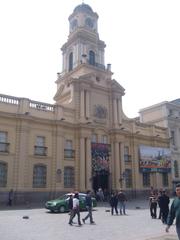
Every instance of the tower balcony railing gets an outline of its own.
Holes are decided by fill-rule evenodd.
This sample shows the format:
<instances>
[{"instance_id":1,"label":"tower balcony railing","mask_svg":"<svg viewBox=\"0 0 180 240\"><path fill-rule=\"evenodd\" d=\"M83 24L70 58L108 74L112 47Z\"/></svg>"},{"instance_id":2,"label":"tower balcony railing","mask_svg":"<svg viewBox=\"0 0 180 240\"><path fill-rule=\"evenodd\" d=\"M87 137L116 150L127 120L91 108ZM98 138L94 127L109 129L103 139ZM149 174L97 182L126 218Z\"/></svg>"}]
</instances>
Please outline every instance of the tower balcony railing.
<instances>
[{"instance_id":1,"label":"tower balcony railing","mask_svg":"<svg viewBox=\"0 0 180 240\"><path fill-rule=\"evenodd\" d=\"M9 147L10 143L0 142L0 152L3 153L1 152L8 153L9 153Z\"/></svg>"},{"instance_id":2,"label":"tower balcony railing","mask_svg":"<svg viewBox=\"0 0 180 240\"><path fill-rule=\"evenodd\" d=\"M102 64L96 62L92 62L88 60L87 59L87 63L92 66L94 66L101 69L105 70L105 66Z\"/></svg>"}]
</instances>

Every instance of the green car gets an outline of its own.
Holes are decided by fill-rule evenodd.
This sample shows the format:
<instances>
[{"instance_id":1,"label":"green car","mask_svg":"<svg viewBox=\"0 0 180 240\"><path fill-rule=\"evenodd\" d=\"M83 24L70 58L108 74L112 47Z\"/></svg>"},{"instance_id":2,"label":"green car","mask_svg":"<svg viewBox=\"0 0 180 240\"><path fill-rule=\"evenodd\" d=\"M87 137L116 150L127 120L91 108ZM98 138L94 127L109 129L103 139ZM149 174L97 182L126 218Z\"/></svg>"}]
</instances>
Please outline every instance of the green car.
<instances>
[{"instance_id":1,"label":"green car","mask_svg":"<svg viewBox=\"0 0 180 240\"><path fill-rule=\"evenodd\" d=\"M69 199L70 195L74 195L74 193L68 193L54 200L47 201L45 204L45 208L51 211L52 212L58 212L62 213L67 212L69 211L68 206ZM84 193L79 193L80 208L81 212L82 210L86 210L86 206L85 202L86 194ZM97 206L97 202L95 198L93 197L92 196L93 207L95 207Z\"/></svg>"}]
</instances>

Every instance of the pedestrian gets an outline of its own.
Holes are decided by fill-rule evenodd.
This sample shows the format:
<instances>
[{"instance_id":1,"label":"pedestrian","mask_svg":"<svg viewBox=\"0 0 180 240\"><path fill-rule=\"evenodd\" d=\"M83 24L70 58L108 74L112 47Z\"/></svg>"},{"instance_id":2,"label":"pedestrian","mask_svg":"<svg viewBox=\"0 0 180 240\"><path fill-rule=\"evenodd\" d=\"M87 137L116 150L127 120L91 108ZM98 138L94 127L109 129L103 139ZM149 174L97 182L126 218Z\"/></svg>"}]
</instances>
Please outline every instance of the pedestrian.
<instances>
[{"instance_id":1,"label":"pedestrian","mask_svg":"<svg viewBox=\"0 0 180 240\"><path fill-rule=\"evenodd\" d=\"M78 219L78 225L81 226L82 224L81 225L80 214L79 200L79 196L78 192L76 192L73 199L73 206L72 215L70 217L69 221L69 225L72 225L72 222L73 218L77 215Z\"/></svg>"},{"instance_id":2,"label":"pedestrian","mask_svg":"<svg viewBox=\"0 0 180 240\"><path fill-rule=\"evenodd\" d=\"M118 198L120 210L120 215L124 214L125 216L126 214L126 204L125 203L127 200L126 196L122 189L121 189L118 194Z\"/></svg>"},{"instance_id":3,"label":"pedestrian","mask_svg":"<svg viewBox=\"0 0 180 240\"><path fill-rule=\"evenodd\" d=\"M158 199L159 213L159 217L157 218L162 219L162 214L161 205L161 201L162 191L160 190L158 195Z\"/></svg>"},{"instance_id":4,"label":"pedestrian","mask_svg":"<svg viewBox=\"0 0 180 240\"><path fill-rule=\"evenodd\" d=\"M157 202L158 200L156 195L155 194L151 194L151 196L149 198L150 214L153 219L156 219L157 215Z\"/></svg>"},{"instance_id":5,"label":"pedestrian","mask_svg":"<svg viewBox=\"0 0 180 240\"><path fill-rule=\"evenodd\" d=\"M14 193L13 189L11 189L8 194L8 203L7 204L8 206L12 206L13 199L14 195Z\"/></svg>"},{"instance_id":6,"label":"pedestrian","mask_svg":"<svg viewBox=\"0 0 180 240\"><path fill-rule=\"evenodd\" d=\"M103 202L104 200L104 194L102 188L99 188L97 192L97 195L100 202Z\"/></svg>"},{"instance_id":7,"label":"pedestrian","mask_svg":"<svg viewBox=\"0 0 180 240\"><path fill-rule=\"evenodd\" d=\"M167 224L167 219L169 211L169 204L170 200L168 196L167 195L165 190L163 190L162 194L159 198L158 200L162 215L162 222L165 224Z\"/></svg>"},{"instance_id":8,"label":"pedestrian","mask_svg":"<svg viewBox=\"0 0 180 240\"><path fill-rule=\"evenodd\" d=\"M172 225L175 218L176 218L176 230L178 237L179 240L180 240L180 184L179 182L176 186L176 196L171 205L169 213L167 220L167 223L166 232L169 232L169 229L171 225Z\"/></svg>"},{"instance_id":9,"label":"pedestrian","mask_svg":"<svg viewBox=\"0 0 180 240\"><path fill-rule=\"evenodd\" d=\"M69 197L68 206L70 218L71 220L71 216L73 221L73 218L74 214L73 209L73 195L72 193ZM73 222L72 221L72 223L73 223Z\"/></svg>"},{"instance_id":10,"label":"pedestrian","mask_svg":"<svg viewBox=\"0 0 180 240\"><path fill-rule=\"evenodd\" d=\"M117 206L118 204L118 195L116 193L112 192L110 199L111 213L112 216L114 213L114 208L117 216L118 214Z\"/></svg>"},{"instance_id":11,"label":"pedestrian","mask_svg":"<svg viewBox=\"0 0 180 240\"><path fill-rule=\"evenodd\" d=\"M92 212L92 208L93 204L92 199L92 194L90 190L88 190L87 193L85 200L86 207L88 211L88 213L85 218L82 219L82 220L85 225L85 221L89 218L90 220L90 224L94 224L95 222L93 221Z\"/></svg>"}]
</instances>

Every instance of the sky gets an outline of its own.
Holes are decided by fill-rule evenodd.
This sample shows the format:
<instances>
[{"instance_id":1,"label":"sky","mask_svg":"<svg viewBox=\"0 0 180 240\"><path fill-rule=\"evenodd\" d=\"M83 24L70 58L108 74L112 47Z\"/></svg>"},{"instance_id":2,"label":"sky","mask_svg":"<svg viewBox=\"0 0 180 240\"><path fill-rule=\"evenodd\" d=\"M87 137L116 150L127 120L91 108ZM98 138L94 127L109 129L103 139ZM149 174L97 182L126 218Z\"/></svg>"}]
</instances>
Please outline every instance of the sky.
<instances>
[{"instance_id":1,"label":"sky","mask_svg":"<svg viewBox=\"0 0 180 240\"><path fill-rule=\"evenodd\" d=\"M138 116L140 109L165 101L169 101L180 98L180 0L113 0L109 1L95 0L85 0L84 2L92 7L93 11L97 12L99 16L98 24L99 38L106 42L105 57L105 64L112 64L113 79L116 79L125 89L125 95L123 98L123 109L125 114L130 118ZM29 98L30 99L53 104L54 102L53 98L56 92L56 74L62 70L62 62L61 47L67 40L69 32L69 25L68 18L76 6L83 2L80 0L0 0L0 94Z\"/></svg>"}]
</instances>

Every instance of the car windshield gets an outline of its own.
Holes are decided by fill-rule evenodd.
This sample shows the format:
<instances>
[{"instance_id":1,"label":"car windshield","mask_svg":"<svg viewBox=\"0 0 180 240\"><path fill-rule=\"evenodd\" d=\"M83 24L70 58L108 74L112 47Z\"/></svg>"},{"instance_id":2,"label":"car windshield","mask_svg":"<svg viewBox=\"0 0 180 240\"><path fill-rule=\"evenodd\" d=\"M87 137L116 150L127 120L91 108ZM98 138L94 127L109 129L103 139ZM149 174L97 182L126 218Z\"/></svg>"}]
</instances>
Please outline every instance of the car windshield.
<instances>
[{"instance_id":1,"label":"car windshield","mask_svg":"<svg viewBox=\"0 0 180 240\"><path fill-rule=\"evenodd\" d=\"M58 199L63 200L65 200L69 198L69 195L64 195L59 197L58 198Z\"/></svg>"}]
</instances>

